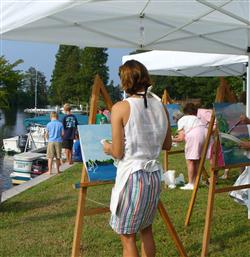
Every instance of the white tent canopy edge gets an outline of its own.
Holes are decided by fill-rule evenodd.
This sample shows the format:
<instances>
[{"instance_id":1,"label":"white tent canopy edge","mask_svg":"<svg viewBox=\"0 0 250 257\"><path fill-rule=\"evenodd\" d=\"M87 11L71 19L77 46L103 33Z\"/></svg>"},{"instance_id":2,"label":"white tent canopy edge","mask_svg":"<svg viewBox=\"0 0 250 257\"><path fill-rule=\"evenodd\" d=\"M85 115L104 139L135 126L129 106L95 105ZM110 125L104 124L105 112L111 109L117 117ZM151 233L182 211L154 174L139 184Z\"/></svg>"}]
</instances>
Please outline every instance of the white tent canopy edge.
<instances>
[{"instance_id":1,"label":"white tent canopy edge","mask_svg":"<svg viewBox=\"0 0 250 257\"><path fill-rule=\"evenodd\" d=\"M123 63L128 60L134 59L144 64L148 70L150 74L155 75L180 76L198 77L221 76L243 76L246 72L246 65L248 62L248 55L236 55L220 54L202 53L175 51L164 51L154 50L148 52L142 53L123 56L122 61Z\"/></svg>"}]
</instances>

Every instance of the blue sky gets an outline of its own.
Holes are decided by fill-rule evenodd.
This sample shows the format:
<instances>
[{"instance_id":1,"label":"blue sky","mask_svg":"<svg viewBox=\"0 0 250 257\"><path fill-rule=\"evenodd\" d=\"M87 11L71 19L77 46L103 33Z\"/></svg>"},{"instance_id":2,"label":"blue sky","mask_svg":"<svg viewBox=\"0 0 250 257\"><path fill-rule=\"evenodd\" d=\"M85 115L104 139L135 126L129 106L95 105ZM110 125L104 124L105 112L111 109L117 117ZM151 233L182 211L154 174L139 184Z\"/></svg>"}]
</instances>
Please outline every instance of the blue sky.
<instances>
[{"instance_id":1,"label":"blue sky","mask_svg":"<svg viewBox=\"0 0 250 257\"><path fill-rule=\"evenodd\" d=\"M24 70L28 70L28 68L32 66L41 72L43 72L47 79L48 84L49 83L52 72L54 68L55 58L58 49L58 45L47 44L43 43L34 43L18 41L13 41L1 40L1 51L0 55L4 55L7 60L12 63L18 59L23 59L24 63L19 65L17 69ZM113 49L108 49L108 55L109 53L108 61L110 80L114 80L115 85L119 84L118 69L121 64L122 56L131 53L132 49Z\"/></svg>"}]
</instances>

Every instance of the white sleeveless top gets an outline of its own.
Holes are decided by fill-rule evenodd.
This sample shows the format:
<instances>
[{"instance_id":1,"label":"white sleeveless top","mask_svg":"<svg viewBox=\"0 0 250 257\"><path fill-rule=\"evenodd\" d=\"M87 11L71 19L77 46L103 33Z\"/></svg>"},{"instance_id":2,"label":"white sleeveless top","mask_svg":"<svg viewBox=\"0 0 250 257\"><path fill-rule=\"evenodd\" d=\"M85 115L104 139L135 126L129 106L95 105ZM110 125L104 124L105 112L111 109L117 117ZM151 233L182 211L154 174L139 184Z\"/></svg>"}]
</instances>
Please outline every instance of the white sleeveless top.
<instances>
[{"instance_id":1,"label":"white sleeveless top","mask_svg":"<svg viewBox=\"0 0 250 257\"><path fill-rule=\"evenodd\" d=\"M131 173L139 170L143 170L146 172L152 172L161 169L161 166L158 160L157 160L161 152L163 143L166 136L168 125L168 120L163 104L153 97L147 97L148 108L145 108L143 98L133 98L132 97L125 99L130 104L130 116L124 128L125 136L125 146L123 159L119 160L117 166L117 170L116 181L112 191L110 206L111 212L115 214L119 199L119 195L127 181Z\"/></svg>"}]
</instances>

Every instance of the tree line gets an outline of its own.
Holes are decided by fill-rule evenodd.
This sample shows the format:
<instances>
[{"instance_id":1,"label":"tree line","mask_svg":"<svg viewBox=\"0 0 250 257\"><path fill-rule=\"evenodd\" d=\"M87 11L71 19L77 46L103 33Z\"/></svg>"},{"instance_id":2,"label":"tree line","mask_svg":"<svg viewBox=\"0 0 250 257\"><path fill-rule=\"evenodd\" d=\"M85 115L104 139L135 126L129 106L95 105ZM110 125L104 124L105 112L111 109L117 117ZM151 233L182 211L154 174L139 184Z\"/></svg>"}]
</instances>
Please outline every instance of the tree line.
<instances>
[{"instance_id":1,"label":"tree line","mask_svg":"<svg viewBox=\"0 0 250 257\"><path fill-rule=\"evenodd\" d=\"M107 65L108 55L106 48L99 48L87 47L82 49L76 46L72 46L60 45L57 54L51 80L49 86L43 73L31 67L25 72L17 69L22 60L18 60L13 63L8 62L2 55L0 58L0 108L8 108L15 106L30 108L35 106L35 92L37 88L37 107L41 108L47 105L61 105L66 102L77 104L85 104L89 102L92 87L95 75L99 74L107 88L113 102L115 102L121 99L121 91L118 85L114 85L112 80L109 84L109 69ZM171 77L163 76L151 76L152 82L154 87L153 91L161 97L165 88L172 99L201 98L204 107L210 107L214 101L217 87L219 86L219 78L214 77L210 78ZM241 77L227 77L226 79L234 92L239 96L243 89Z\"/></svg>"}]
</instances>

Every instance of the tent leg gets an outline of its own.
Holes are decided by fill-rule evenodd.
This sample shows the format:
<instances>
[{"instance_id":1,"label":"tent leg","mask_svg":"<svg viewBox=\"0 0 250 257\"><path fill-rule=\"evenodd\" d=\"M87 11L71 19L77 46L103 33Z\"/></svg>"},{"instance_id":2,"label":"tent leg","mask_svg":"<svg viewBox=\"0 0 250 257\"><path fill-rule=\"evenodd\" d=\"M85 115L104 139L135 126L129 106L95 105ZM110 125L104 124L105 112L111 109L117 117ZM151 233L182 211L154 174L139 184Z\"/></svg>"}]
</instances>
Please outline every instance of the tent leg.
<instances>
[{"instance_id":1,"label":"tent leg","mask_svg":"<svg viewBox=\"0 0 250 257\"><path fill-rule=\"evenodd\" d=\"M247 117L250 117L250 69L249 65L250 53L248 53L248 62L247 71L246 88L246 97L247 95L246 104L246 113ZM250 221L250 189L248 189L248 201L247 205L248 211L248 218ZM247 167L248 173L248 182L250 185L250 168L249 166Z\"/></svg>"}]
</instances>

